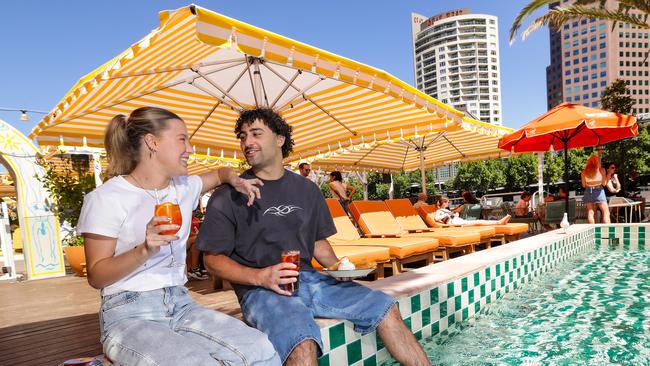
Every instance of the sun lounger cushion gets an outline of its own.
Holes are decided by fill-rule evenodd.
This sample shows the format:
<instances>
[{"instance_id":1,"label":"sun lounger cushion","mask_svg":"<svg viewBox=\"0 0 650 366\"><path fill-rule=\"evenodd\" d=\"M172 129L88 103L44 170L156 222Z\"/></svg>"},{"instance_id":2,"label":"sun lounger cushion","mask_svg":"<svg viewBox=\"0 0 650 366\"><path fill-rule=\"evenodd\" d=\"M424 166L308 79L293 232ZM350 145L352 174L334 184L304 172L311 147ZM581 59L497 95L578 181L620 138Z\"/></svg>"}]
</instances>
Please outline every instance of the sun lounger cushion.
<instances>
[{"instance_id":1,"label":"sun lounger cushion","mask_svg":"<svg viewBox=\"0 0 650 366\"><path fill-rule=\"evenodd\" d=\"M350 261L356 265L363 264L370 264L378 262L388 262L390 259L390 251L388 248L376 246L362 246L346 245L344 246L332 245L333 250L338 258L348 257ZM315 269L323 269L322 265L313 258L312 263Z\"/></svg>"},{"instance_id":2,"label":"sun lounger cushion","mask_svg":"<svg viewBox=\"0 0 650 366\"><path fill-rule=\"evenodd\" d=\"M528 224L524 223L510 223L503 225L498 225L490 226L495 228L496 234L515 235L523 233L528 231Z\"/></svg>"},{"instance_id":3,"label":"sun lounger cushion","mask_svg":"<svg viewBox=\"0 0 650 366\"><path fill-rule=\"evenodd\" d=\"M429 229L419 216L415 215L416 216L396 216L395 219L399 224L403 230L427 230Z\"/></svg>"},{"instance_id":4,"label":"sun lounger cushion","mask_svg":"<svg viewBox=\"0 0 650 366\"><path fill-rule=\"evenodd\" d=\"M377 211L373 212L361 213L358 222L365 234L380 235L399 235L403 230L389 211Z\"/></svg>"},{"instance_id":5,"label":"sun lounger cushion","mask_svg":"<svg viewBox=\"0 0 650 366\"><path fill-rule=\"evenodd\" d=\"M433 231L435 232L419 233L414 233L404 234L403 236L408 238L417 237L427 237L436 238L441 246L462 246L470 244L479 243L481 238L479 232L467 232L451 231L443 232Z\"/></svg>"},{"instance_id":6,"label":"sun lounger cushion","mask_svg":"<svg viewBox=\"0 0 650 366\"><path fill-rule=\"evenodd\" d=\"M353 240L361 238L356 228L353 224L347 215L333 218L337 233L333 235L328 239L333 240Z\"/></svg>"},{"instance_id":7,"label":"sun lounger cushion","mask_svg":"<svg viewBox=\"0 0 650 366\"><path fill-rule=\"evenodd\" d=\"M438 239L427 237L418 238L412 237L406 238L362 238L357 240L345 241L332 241L332 244L338 246L358 245L369 246L379 246L389 248L391 256L401 259L414 255L429 252L438 248L439 244Z\"/></svg>"}]
</instances>

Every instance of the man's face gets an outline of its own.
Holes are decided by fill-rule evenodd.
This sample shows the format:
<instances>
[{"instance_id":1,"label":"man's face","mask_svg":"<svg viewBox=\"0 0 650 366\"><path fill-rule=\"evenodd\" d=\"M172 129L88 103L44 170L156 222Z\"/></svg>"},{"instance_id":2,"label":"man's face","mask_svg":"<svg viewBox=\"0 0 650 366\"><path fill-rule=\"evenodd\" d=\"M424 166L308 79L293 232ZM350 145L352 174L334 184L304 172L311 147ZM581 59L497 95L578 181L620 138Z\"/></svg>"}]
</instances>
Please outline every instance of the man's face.
<instances>
[{"instance_id":1,"label":"man's face","mask_svg":"<svg viewBox=\"0 0 650 366\"><path fill-rule=\"evenodd\" d=\"M310 165L308 164L304 164L300 169L300 173L303 177L307 177L310 174L311 170Z\"/></svg>"},{"instance_id":2,"label":"man's face","mask_svg":"<svg viewBox=\"0 0 650 366\"><path fill-rule=\"evenodd\" d=\"M257 119L251 123L243 124L240 132L238 136L240 143L240 147L249 165L256 168L268 166L274 163L278 160L281 164L282 158L282 146L285 140L284 136L280 136L276 134L267 126L261 120Z\"/></svg>"}]
</instances>

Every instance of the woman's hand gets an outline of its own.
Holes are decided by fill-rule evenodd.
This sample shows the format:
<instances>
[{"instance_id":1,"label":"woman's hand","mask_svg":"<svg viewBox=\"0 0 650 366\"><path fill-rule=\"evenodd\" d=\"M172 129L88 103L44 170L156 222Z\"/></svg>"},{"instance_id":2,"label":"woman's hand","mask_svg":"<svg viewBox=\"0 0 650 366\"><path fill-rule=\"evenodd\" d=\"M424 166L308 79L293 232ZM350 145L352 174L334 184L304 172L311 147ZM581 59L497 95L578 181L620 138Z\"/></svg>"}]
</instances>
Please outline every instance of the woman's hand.
<instances>
[{"instance_id":1,"label":"woman's hand","mask_svg":"<svg viewBox=\"0 0 650 366\"><path fill-rule=\"evenodd\" d=\"M169 230L176 230L180 229L180 225L170 224L159 224L169 222L169 218L165 216L154 216L149 222L146 227L146 235L144 245L150 255L157 253L160 249L161 246L168 245L174 240L180 239L177 235L161 235L159 232Z\"/></svg>"},{"instance_id":2,"label":"woman's hand","mask_svg":"<svg viewBox=\"0 0 650 366\"><path fill-rule=\"evenodd\" d=\"M251 179L244 179L238 176L234 176L228 183L239 192L247 195L248 199L247 205L251 206L256 198L259 199L261 198L261 194L258 186L263 186L263 182L257 178Z\"/></svg>"}]
</instances>

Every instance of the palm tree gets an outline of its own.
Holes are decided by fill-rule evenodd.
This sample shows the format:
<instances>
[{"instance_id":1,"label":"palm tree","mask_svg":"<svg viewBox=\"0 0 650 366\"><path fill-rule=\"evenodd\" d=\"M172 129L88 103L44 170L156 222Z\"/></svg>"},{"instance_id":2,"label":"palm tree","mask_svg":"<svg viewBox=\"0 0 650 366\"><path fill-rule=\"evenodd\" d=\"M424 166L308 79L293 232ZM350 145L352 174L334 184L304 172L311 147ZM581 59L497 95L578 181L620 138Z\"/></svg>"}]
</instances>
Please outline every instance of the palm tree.
<instances>
[{"instance_id":1,"label":"palm tree","mask_svg":"<svg viewBox=\"0 0 650 366\"><path fill-rule=\"evenodd\" d=\"M650 29L650 24L647 19L650 15L650 0L618 0L616 9L609 9L605 7L607 0L577 0L569 5L561 5L559 0L534 0L522 9L512 24L510 31L510 44L514 41L518 32L527 18L531 16L534 12L544 7L556 4L557 5L549 8L547 13L535 19L521 34L522 40L535 30L542 26L547 25L554 29L559 29L566 23L576 18L594 18L607 20L611 20L616 24L617 22L626 23L637 26L642 29Z\"/></svg>"}]
</instances>

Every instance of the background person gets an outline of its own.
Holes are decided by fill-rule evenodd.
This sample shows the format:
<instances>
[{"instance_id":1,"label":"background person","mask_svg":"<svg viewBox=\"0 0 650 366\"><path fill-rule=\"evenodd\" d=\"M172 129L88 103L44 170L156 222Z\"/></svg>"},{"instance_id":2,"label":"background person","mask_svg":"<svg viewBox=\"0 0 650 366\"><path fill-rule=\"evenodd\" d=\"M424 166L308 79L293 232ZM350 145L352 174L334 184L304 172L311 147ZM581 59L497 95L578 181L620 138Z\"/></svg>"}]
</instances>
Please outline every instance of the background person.
<instances>
[{"instance_id":1,"label":"background person","mask_svg":"<svg viewBox=\"0 0 650 366\"><path fill-rule=\"evenodd\" d=\"M610 223L610 215L604 188L608 183L607 178L607 174L602 166L598 155L592 155L587 161L585 166L581 174L581 179L582 185L585 189L583 197L583 201L586 205L587 211L587 218L589 224L595 224L595 210L600 209L603 223Z\"/></svg>"},{"instance_id":2,"label":"background person","mask_svg":"<svg viewBox=\"0 0 650 366\"><path fill-rule=\"evenodd\" d=\"M332 171L329 176L330 181L329 186L331 193L334 198L338 199L340 203L343 207L345 211L349 214L349 209L348 207L352 197L356 191L355 187L351 185L348 185L342 182L342 174L338 171Z\"/></svg>"},{"instance_id":3,"label":"background person","mask_svg":"<svg viewBox=\"0 0 650 366\"><path fill-rule=\"evenodd\" d=\"M428 206L427 200L428 198L427 194L423 192L419 192L421 193L418 193L418 199L413 205L416 209L422 206Z\"/></svg>"},{"instance_id":4,"label":"background person","mask_svg":"<svg viewBox=\"0 0 650 366\"><path fill-rule=\"evenodd\" d=\"M245 205L245 197L226 186L215 191L196 244L206 253L205 263L209 271L231 282L238 297L245 320L250 324L265 332L287 365L316 365L318 354L322 348L321 331L313 317L344 319L354 323L356 332L367 333L376 329L387 349L401 365L429 365L427 357L411 332L406 327L392 297L354 282L343 282L314 270L311 265L313 257L326 268L336 265L338 260L326 238L334 234L336 229L322 194L317 186L283 168L282 161L292 150L291 127L272 109L256 109L243 112L237 122L235 130L245 157L251 168L241 176L261 179L265 183L261 188L262 197L251 207ZM281 262L281 252L297 249L301 252L299 273L294 264ZM284 286L298 281L299 285L294 297Z\"/></svg>"},{"instance_id":5,"label":"background person","mask_svg":"<svg viewBox=\"0 0 650 366\"><path fill-rule=\"evenodd\" d=\"M606 192L606 196L613 196L620 192L622 187L620 182L616 173L616 164L612 163L606 163L604 167L605 167L606 177L607 182L606 186L607 190Z\"/></svg>"},{"instance_id":6,"label":"background person","mask_svg":"<svg viewBox=\"0 0 650 366\"><path fill-rule=\"evenodd\" d=\"M498 220L472 220L470 221L460 218L457 213L449 209L449 199L443 196L438 199L437 205L438 207L434 214L434 221L440 224L447 225L479 226L494 225L503 225L508 223L511 217L509 214Z\"/></svg>"},{"instance_id":7,"label":"background person","mask_svg":"<svg viewBox=\"0 0 650 366\"><path fill-rule=\"evenodd\" d=\"M214 365L218 363L237 364L280 365L278 356L264 334L227 315L202 307L192 300L183 284L187 281L184 267L186 251L185 245L189 235L192 211L197 205L201 193L226 181L243 194L250 205L259 194L258 180L242 180L230 168L223 168L197 176L186 177L189 156L192 151L184 122L176 115L164 109L147 107L134 110L129 117L117 114L106 127L105 144L109 163L108 174L111 178L85 197L77 229L78 233L84 236L88 281L91 286L101 290L102 300L100 314L101 338L104 352L113 362L124 365ZM183 219L181 226L166 224L168 217L153 217L155 206L160 202L178 202ZM176 234L162 235L165 230L177 230Z\"/></svg>"},{"instance_id":8,"label":"background person","mask_svg":"<svg viewBox=\"0 0 650 366\"><path fill-rule=\"evenodd\" d=\"M524 217L532 215L532 209L531 204L532 194L526 191L525 191L520 195L520 199L517 203L515 207L515 217Z\"/></svg>"}]
</instances>

